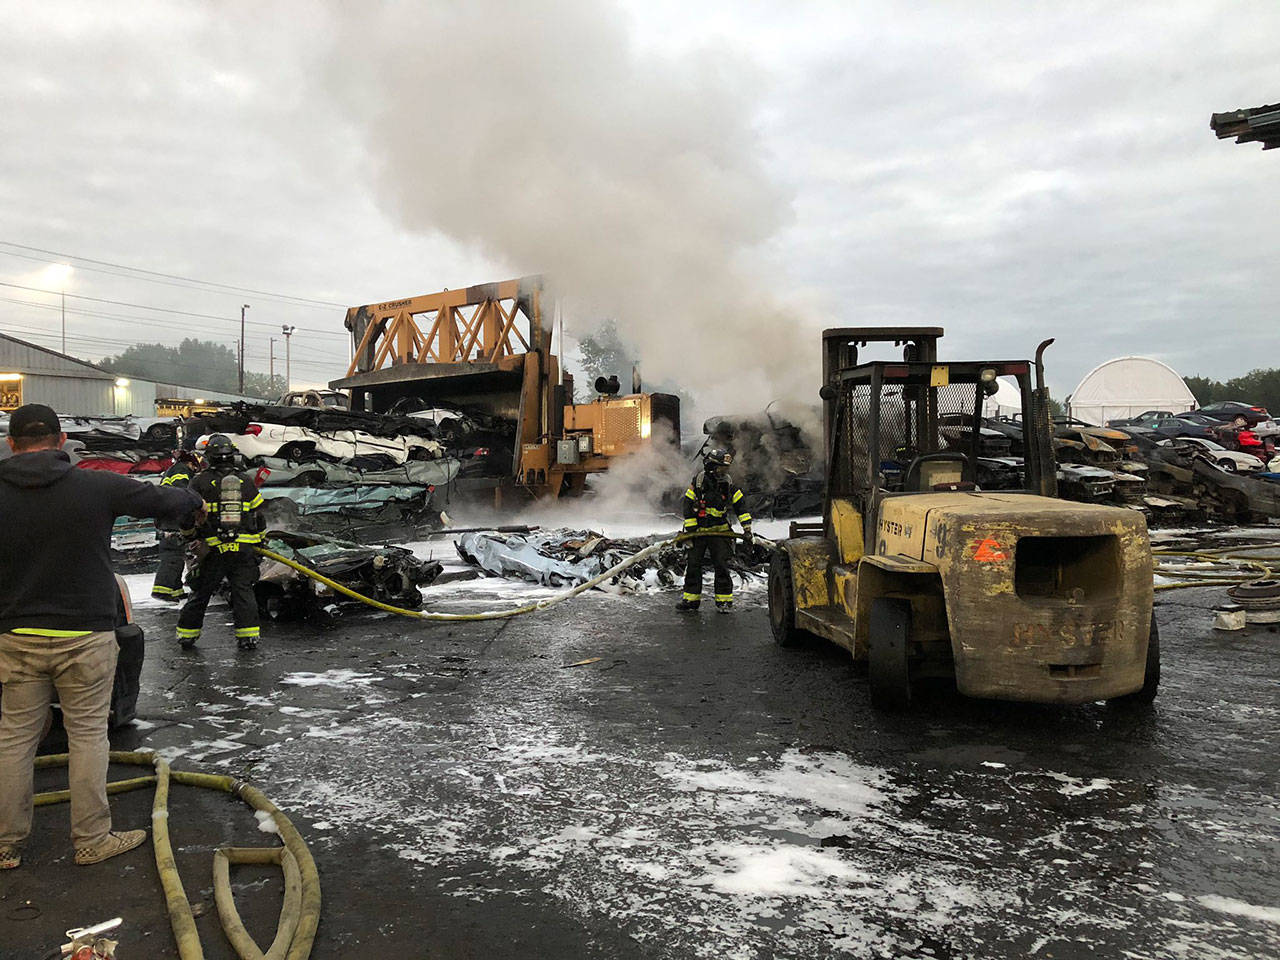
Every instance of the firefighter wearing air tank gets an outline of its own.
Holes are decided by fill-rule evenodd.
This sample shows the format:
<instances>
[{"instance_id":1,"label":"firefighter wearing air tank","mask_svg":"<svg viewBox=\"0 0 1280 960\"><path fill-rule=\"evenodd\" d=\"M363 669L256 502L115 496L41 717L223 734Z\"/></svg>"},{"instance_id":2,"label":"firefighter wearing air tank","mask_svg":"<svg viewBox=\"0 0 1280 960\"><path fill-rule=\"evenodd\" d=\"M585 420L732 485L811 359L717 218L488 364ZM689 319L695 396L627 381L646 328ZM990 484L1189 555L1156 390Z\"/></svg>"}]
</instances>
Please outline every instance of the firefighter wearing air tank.
<instances>
[{"instance_id":1,"label":"firefighter wearing air tank","mask_svg":"<svg viewBox=\"0 0 1280 960\"><path fill-rule=\"evenodd\" d=\"M258 611L254 588L258 575L258 560L253 548L260 543L263 524L259 509L264 501L251 476L236 471L237 449L227 437L217 434L208 440L204 453L208 467L192 479L190 488L205 500L205 516L193 531L183 531L195 540L195 551L199 559L192 580L192 593L180 612L177 628L177 638L184 649L193 648L199 638L208 602L225 579L229 586L237 644L242 650L256 647L260 632Z\"/></svg>"},{"instance_id":2,"label":"firefighter wearing air tank","mask_svg":"<svg viewBox=\"0 0 1280 960\"><path fill-rule=\"evenodd\" d=\"M683 502L684 528L685 533L728 533L731 529L731 518L736 516L742 526L745 542L752 543L752 518L742 505L744 495L728 476L733 456L723 449L712 449L704 457L703 471L699 473L685 493ZM704 556L709 552L714 566L714 597L717 609L724 614L731 611L733 599L733 584L728 562L732 552L733 539L725 536L705 536L692 539L689 546L683 596L676 609L687 611L697 610L701 600Z\"/></svg>"},{"instance_id":3,"label":"firefighter wearing air tank","mask_svg":"<svg viewBox=\"0 0 1280 960\"><path fill-rule=\"evenodd\" d=\"M184 572L187 540L180 531L176 522L168 520L156 520L159 555L159 563L155 576L151 593L154 598L170 602L180 602L185 596L182 583ZM188 488L192 478L202 468L198 454L185 450L177 450L175 454L174 464L161 476L160 487Z\"/></svg>"}]
</instances>

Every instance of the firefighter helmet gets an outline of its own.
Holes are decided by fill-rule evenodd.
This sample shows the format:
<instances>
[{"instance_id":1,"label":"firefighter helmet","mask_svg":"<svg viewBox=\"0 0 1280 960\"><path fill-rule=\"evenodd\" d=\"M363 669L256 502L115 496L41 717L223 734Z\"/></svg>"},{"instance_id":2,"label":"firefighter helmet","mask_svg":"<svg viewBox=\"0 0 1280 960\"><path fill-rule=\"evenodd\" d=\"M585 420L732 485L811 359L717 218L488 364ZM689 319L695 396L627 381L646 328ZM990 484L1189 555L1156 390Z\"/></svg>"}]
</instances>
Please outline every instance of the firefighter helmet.
<instances>
[{"instance_id":1,"label":"firefighter helmet","mask_svg":"<svg viewBox=\"0 0 1280 960\"><path fill-rule=\"evenodd\" d=\"M716 472L726 472L732 463L732 454L721 448L713 448L704 455L704 467L708 470Z\"/></svg>"},{"instance_id":2,"label":"firefighter helmet","mask_svg":"<svg viewBox=\"0 0 1280 960\"><path fill-rule=\"evenodd\" d=\"M203 468L203 461L199 451L179 448L173 452L173 458L175 462L181 462L197 470Z\"/></svg>"},{"instance_id":3,"label":"firefighter helmet","mask_svg":"<svg viewBox=\"0 0 1280 960\"><path fill-rule=\"evenodd\" d=\"M221 434L216 434L208 438L204 451L205 459L211 467L229 467L234 466L238 450L229 438Z\"/></svg>"}]
</instances>

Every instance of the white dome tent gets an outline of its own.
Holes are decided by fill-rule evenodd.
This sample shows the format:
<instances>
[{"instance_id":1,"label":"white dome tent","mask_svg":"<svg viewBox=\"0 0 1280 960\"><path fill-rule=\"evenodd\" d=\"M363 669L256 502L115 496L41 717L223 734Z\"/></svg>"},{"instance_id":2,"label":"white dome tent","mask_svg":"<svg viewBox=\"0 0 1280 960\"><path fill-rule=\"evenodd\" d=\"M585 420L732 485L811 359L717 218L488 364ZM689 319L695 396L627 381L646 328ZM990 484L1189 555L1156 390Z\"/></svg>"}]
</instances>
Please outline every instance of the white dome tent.
<instances>
[{"instance_id":1,"label":"white dome tent","mask_svg":"<svg viewBox=\"0 0 1280 960\"><path fill-rule=\"evenodd\" d=\"M1150 410L1165 410L1177 414L1193 409L1196 405L1195 398L1179 374L1166 364L1154 358L1131 356L1109 360L1096 367L1085 376L1067 400L1067 413L1075 419L1102 426L1109 420L1133 417Z\"/></svg>"},{"instance_id":2,"label":"white dome tent","mask_svg":"<svg viewBox=\"0 0 1280 960\"><path fill-rule=\"evenodd\" d=\"M1016 380L1008 377L1002 377L997 380L997 392L984 401L983 414L988 417L1012 416L1022 413L1022 396Z\"/></svg>"}]
</instances>

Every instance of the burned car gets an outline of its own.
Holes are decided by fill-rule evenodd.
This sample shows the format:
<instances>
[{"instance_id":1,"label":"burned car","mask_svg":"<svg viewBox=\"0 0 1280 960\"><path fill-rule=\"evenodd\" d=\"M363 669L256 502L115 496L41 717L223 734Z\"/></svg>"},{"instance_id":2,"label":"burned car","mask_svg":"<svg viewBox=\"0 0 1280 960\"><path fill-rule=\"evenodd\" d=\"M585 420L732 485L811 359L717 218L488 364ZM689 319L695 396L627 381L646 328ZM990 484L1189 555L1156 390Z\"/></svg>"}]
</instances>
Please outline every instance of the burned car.
<instances>
[{"instance_id":1,"label":"burned car","mask_svg":"<svg viewBox=\"0 0 1280 960\"><path fill-rule=\"evenodd\" d=\"M365 597L395 606L416 610L422 606L421 587L434 581L443 570L440 562L420 559L407 549L393 546L372 546L314 534L272 530L263 535L265 548L304 566ZM255 590L261 616L274 620L308 619L322 623L335 619L362 602L349 597L279 561L264 558Z\"/></svg>"}]
</instances>

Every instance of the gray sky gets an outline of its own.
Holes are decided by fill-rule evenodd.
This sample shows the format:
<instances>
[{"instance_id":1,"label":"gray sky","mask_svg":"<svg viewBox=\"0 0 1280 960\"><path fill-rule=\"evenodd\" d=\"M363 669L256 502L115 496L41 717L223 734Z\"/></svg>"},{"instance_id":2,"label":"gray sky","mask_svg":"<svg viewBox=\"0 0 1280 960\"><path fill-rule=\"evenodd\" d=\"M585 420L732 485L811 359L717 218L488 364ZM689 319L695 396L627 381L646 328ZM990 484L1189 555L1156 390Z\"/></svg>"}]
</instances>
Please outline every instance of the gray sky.
<instances>
[{"instance_id":1,"label":"gray sky","mask_svg":"<svg viewBox=\"0 0 1280 960\"><path fill-rule=\"evenodd\" d=\"M546 270L561 279L571 327L614 313L635 333L650 372L681 376L718 403L764 405L766 393L815 391L816 333L824 324L943 324L951 356L1027 356L1042 337L1055 336L1050 379L1061 396L1094 364L1129 352L1160 357L1181 372L1226 377L1280 362L1280 328L1270 316L1280 297L1280 155L1216 140L1207 127L1210 112L1280 100L1280 8L1273 3L1030 4L748 3L471 3L414 11L362 5L0 3L0 241L347 306ZM68 300L68 352L95 359L135 340L236 339L240 304L249 303L249 367L266 370L270 336L296 323L294 380L316 382L342 375L347 355L342 306L295 305L259 295L145 282L79 266L68 275L30 251L0 245L0 281L227 318L223 321ZM56 347L59 317L56 297L0 286L0 330Z\"/></svg>"}]
</instances>

